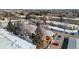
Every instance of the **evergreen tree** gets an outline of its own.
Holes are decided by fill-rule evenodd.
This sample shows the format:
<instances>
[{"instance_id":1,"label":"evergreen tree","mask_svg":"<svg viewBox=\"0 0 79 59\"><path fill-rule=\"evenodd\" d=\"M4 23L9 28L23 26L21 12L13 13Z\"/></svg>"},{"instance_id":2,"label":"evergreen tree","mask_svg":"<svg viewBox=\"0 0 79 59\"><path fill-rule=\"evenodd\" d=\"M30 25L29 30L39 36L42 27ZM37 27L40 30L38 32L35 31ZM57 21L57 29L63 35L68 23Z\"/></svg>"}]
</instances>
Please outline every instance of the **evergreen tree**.
<instances>
[{"instance_id":1,"label":"evergreen tree","mask_svg":"<svg viewBox=\"0 0 79 59\"><path fill-rule=\"evenodd\" d=\"M14 27L11 21L9 21L7 26L7 30L11 32L13 32L13 29Z\"/></svg>"},{"instance_id":2,"label":"evergreen tree","mask_svg":"<svg viewBox=\"0 0 79 59\"><path fill-rule=\"evenodd\" d=\"M13 34L16 34L16 27L14 23L13 27L14 25Z\"/></svg>"},{"instance_id":3,"label":"evergreen tree","mask_svg":"<svg viewBox=\"0 0 79 59\"><path fill-rule=\"evenodd\" d=\"M41 36L35 35L35 37L33 37L33 41L32 39L33 44L37 45L40 41L41 38L39 37Z\"/></svg>"},{"instance_id":4,"label":"evergreen tree","mask_svg":"<svg viewBox=\"0 0 79 59\"><path fill-rule=\"evenodd\" d=\"M42 36L43 36L39 23L37 23L37 27L35 33L35 35L33 35L33 40L32 38L33 44L37 45L40 44L41 40L42 42Z\"/></svg>"},{"instance_id":5,"label":"evergreen tree","mask_svg":"<svg viewBox=\"0 0 79 59\"><path fill-rule=\"evenodd\" d=\"M32 40L35 36L35 34L33 33L30 35L29 35Z\"/></svg>"},{"instance_id":6,"label":"evergreen tree","mask_svg":"<svg viewBox=\"0 0 79 59\"><path fill-rule=\"evenodd\" d=\"M13 33L17 35L19 35L21 30L20 28L20 24L18 22L16 26L14 23L14 29Z\"/></svg>"}]
</instances>

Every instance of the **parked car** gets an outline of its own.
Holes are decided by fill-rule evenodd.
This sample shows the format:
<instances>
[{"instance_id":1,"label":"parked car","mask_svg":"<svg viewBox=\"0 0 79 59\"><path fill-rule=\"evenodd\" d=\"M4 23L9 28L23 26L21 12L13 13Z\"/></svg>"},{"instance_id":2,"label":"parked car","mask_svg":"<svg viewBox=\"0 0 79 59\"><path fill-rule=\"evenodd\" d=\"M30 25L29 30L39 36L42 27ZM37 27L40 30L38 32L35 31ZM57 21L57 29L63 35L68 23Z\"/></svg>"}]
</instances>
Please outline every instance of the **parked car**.
<instances>
[{"instance_id":1,"label":"parked car","mask_svg":"<svg viewBox=\"0 0 79 59\"><path fill-rule=\"evenodd\" d=\"M57 46L59 45L59 40L64 39L64 36L60 35L56 35L54 39L52 40L51 44Z\"/></svg>"},{"instance_id":2,"label":"parked car","mask_svg":"<svg viewBox=\"0 0 79 59\"><path fill-rule=\"evenodd\" d=\"M58 46L59 44L59 42L55 40L54 40L50 43L53 45Z\"/></svg>"}]
</instances>

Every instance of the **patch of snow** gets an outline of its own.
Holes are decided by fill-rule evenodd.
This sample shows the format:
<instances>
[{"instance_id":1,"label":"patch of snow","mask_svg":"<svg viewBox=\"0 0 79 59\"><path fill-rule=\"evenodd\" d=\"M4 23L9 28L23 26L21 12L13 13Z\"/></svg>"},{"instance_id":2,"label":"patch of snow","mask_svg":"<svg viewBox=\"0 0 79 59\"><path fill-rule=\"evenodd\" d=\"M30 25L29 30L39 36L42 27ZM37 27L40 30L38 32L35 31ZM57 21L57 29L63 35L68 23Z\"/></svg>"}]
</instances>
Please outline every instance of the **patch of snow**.
<instances>
[{"instance_id":1,"label":"patch of snow","mask_svg":"<svg viewBox=\"0 0 79 59\"><path fill-rule=\"evenodd\" d=\"M64 32L65 31L65 32L70 33L77 33L79 31L77 30L69 30L65 29L65 30L64 29L53 26L48 25L49 30L50 29L54 29L55 30Z\"/></svg>"},{"instance_id":2,"label":"patch of snow","mask_svg":"<svg viewBox=\"0 0 79 59\"><path fill-rule=\"evenodd\" d=\"M31 43L28 42L14 35L3 29L0 29L0 48L28 48L29 49L36 48L36 46ZM1 42L2 42L2 43L1 44Z\"/></svg>"},{"instance_id":3,"label":"patch of snow","mask_svg":"<svg viewBox=\"0 0 79 59\"><path fill-rule=\"evenodd\" d=\"M43 31L44 36L51 36L55 33L49 30L44 30L46 31Z\"/></svg>"}]
</instances>

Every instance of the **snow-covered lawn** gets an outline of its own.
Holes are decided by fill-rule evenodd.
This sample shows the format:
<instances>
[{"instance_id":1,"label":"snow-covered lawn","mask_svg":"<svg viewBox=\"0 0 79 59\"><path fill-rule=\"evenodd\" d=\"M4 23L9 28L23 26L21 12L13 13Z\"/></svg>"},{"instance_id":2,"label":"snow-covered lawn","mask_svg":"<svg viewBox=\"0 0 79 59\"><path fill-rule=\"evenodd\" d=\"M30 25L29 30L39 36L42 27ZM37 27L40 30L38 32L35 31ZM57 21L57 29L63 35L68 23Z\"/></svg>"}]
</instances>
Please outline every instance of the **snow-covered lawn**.
<instances>
[{"instance_id":1,"label":"snow-covered lawn","mask_svg":"<svg viewBox=\"0 0 79 59\"><path fill-rule=\"evenodd\" d=\"M65 29L65 30L61 28L53 26L47 25L45 26L48 27L50 29L51 29L64 32L64 31L70 34L71 33L78 33L78 30L71 30Z\"/></svg>"},{"instance_id":2,"label":"snow-covered lawn","mask_svg":"<svg viewBox=\"0 0 79 59\"><path fill-rule=\"evenodd\" d=\"M31 43L28 42L14 35L3 29L0 29L0 48L25 48L32 49L37 47Z\"/></svg>"},{"instance_id":3,"label":"snow-covered lawn","mask_svg":"<svg viewBox=\"0 0 79 59\"><path fill-rule=\"evenodd\" d=\"M78 28L78 25L66 23L53 21L46 21L47 23L51 23L57 25L61 25L69 27L71 27L76 26L74 27Z\"/></svg>"},{"instance_id":4,"label":"snow-covered lawn","mask_svg":"<svg viewBox=\"0 0 79 59\"><path fill-rule=\"evenodd\" d=\"M75 20L79 20L79 18L78 17L74 18L71 18L63 17L63 19ZM51 17L53 18L60 19L60 17Z\"/></svg>"}]
</instances>

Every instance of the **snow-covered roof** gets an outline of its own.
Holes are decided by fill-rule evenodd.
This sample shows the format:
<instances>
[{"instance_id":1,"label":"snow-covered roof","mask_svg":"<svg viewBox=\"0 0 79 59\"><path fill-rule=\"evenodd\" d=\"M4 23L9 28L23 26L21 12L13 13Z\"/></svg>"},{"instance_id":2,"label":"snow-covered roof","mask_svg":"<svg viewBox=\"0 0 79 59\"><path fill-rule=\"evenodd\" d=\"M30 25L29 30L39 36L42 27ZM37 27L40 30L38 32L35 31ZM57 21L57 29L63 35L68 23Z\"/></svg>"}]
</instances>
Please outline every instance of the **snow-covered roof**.
<instances>
[{"instance_id":1,"label":"snow-covered roof","mask_svg":"<svg viewBox=\"0 0 79 59\"><path fill-rule=\"evenodd\" d=\"M23 48L32 49L37 47L31 43L28 42L14 35L3 29L0 29L0 48Z\"/></svg>"},{"instance_id":2,"label":"snow-covered roof","mask_svg":"<svg viewBox=\"0 0 79 59\"><path fill-rule=\"evenodd\" d=\"M49 30L42 31L45 33L43 33L45 37L46 36L52 36L54 33L55 35L55 33Z\"/></svg>"}]
</instances>

